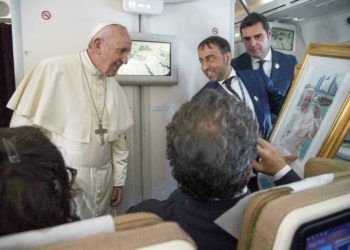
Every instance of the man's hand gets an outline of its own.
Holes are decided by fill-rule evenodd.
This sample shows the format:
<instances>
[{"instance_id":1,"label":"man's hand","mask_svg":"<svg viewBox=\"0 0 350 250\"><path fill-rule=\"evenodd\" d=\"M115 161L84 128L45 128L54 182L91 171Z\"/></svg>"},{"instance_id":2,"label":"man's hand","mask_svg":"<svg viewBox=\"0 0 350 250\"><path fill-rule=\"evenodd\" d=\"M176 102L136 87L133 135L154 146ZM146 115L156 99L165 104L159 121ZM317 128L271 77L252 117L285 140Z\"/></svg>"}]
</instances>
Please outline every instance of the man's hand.
<instances>
[{"instance_id":1,"label":"man's hand","mask_svg":"<svg viewBox=\"0 0 350 250\"><path fill-rule=\"evenodd\" d=\"M289 162L293 160L295 160L296 156L288 156L284 157L280 155L276 148L271 144L265 140L264 140L260 138L258 140L258 153L261 158L259 161L254 160L253 163L253 168L258 171L266 174L272 176L274 175L284 167L287 165L286 160Z\"/></svg>"},{"instance_id":2,"label":"man's hand","mask_svg":"<svg viewBox=\"0 0 350 250\"><path fill-rule=\"evenodd\" d=\"M115 207L115 206L119 205L122 200L123 196L123 186L114 186L112 192L111 202L111 206Z\"/></svg>"},{"instance_id":3,"label":"man's hand","mask_svg":"<svg viewBox=\"0 0 350 250\"><path fill-rule=\"evenodd\" d=\"M302 67L302 65L300 64L296 64L294 68L294 74L293 79L295 79L299 73Z\"/></svg>"},{"instance_id":4,"label":"man's hand","mask_svg":"<svg viewBox=\"0 0 350 250\"><path fill-rule=\"evenodd\" d=\"M286 155L288 156L283 156L283 157L287 164L289 164L296 160L298 157L295 155Z\"/></svg>"},{"instance_id":5,"label":"man's hand","mask_svg":"<svg viewBox=\"0 0 350 250\"><path fill-rule=\"evenodd\" d=\"M320 107L317 103L316 105L313 112L314 113L314 117L317 119L320 118Z\"/></svg>"}]
</instances>

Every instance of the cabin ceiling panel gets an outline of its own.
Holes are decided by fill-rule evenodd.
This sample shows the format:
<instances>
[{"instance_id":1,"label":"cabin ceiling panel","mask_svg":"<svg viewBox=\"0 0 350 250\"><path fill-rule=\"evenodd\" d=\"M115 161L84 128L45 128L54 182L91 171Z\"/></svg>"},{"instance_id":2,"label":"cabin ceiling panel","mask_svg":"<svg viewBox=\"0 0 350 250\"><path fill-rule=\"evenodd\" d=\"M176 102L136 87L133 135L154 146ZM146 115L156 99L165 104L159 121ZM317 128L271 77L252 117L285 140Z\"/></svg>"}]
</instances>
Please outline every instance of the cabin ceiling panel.
<instances>
[{"instance_id":1,"label":"cabin ceiling panel","mask_svg":"<svg viewBox=\"0 0 350 250\"><path fill-rule=\"evenodd\" d=\"M347 10L350 10L350 0L315 0L314 1L310 1L282 11L269 15L267 15L268 19L272 20L276 20L290 22L302 22L336 13Z\"/></svg>"},{"instance_id":2,"label":"cabin ceiling panel","mask_svg":"<svg viewBox=\"0 0 350 250\"><path fill-rule=\"evenodd\" d=\"M343 11L350 10L350 0L273 0L245 0L246 3L250 11L253 12L253 11L264 14L270 21L278 21L290 23L296 23L306 21L328 15ZM235 14L236 18L236 24L241 22L241 21L247 14L244 10L239 0L236 0L236 10Z\"/></svg>"}]
</instances>

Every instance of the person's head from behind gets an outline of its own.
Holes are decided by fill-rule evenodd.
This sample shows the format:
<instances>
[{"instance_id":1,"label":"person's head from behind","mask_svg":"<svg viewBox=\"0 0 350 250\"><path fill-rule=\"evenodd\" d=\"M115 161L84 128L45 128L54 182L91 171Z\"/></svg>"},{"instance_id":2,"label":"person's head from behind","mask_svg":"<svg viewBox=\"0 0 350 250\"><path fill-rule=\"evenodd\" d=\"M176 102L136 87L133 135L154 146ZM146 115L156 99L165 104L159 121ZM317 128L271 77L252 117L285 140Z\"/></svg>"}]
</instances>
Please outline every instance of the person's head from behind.
<instances>
[{"instance_id":1,"label":"person's head from behind","mask_svg":"<svg viewBox=\"0 0 350 250\"><path fill-rule=\"evenodd\" d=\"M198 46L197 51L198 49L198 56L202 71L207 76L210 81L221 81L227 78L231 71L231 58L232 60L231 50L230 46L227 40L221 37L217 36L211 36L202 41Z\"/></svg>"},{"instance_id":2,"label":"person's head from behind","mask_svg":"<svg viewBox=\"0 0 350 250\"><path fill-rule=\"evenodd\" d=\"M117 24L103 23L99 23L95 28L92 33L92 37L89 43L88 50L91 60L95 67L100 71L102 75L110 77L115 75L119 69L122 65L127 63L129 54L131 50L131 41L130 36L127 30L124 26Z\"/></svg>"},{"instance_id":3,"label":"person's head from behind","mask_svg":"<svg viewBox=\"0 0 350 250\"><path fill-rule=\"evenodd\" d=\"M69 222L75 220L75 216L72 214L68 181L68 178L63 158L57 148L43 135L39 129L32 127L19 127L17 128L1 128L0 133L0 235L3 235L53 226Z\"/></svg>"},{"instance_id":4,"label":"person's head from behind","mask_svg":"<svg viewBox=\"0 0 350 250\"><path fill-rule=\"evenodd\" d=\"M247 183L250 175L252 161L257 155L257 139L258 127L250 109L246 107L243 103L238 101L233 104L231 100L224 94L211 90L206 90L197 98L182 105L180 109L175 114L171 122L167 127L167 156L170 161L170 165L172 168L172 174L177 181L181 190L198 200L225 199L232 198L235 194L239 194Z\"/></svg>"},{"instance_id":5,"label":"person's head from behind","mask_svg":"<svg viewBox=\"0 0 350 250\"><path fill-rule=\"evenodd\" d=\"M271 39L272 33L267 20L262 14L256 13L254 12L245 17L242 22L240 26L240 31L243 43L245 47L248 54L252 57L257 59L261 59L265 58L269 51L269 40Z\"/></svg>"},{"instance_id":6,"label":"person's head from behind","mask_svg":"<svg viewBox=\"0 0 350 250\"><path fill-rule=\"evenodd\" d=\"M306 89L303 93L301 106L301 110L302 112L306 112L310 106L311 103L314 96L314 90L311 88Z\"/></svg>"}]
</instances>

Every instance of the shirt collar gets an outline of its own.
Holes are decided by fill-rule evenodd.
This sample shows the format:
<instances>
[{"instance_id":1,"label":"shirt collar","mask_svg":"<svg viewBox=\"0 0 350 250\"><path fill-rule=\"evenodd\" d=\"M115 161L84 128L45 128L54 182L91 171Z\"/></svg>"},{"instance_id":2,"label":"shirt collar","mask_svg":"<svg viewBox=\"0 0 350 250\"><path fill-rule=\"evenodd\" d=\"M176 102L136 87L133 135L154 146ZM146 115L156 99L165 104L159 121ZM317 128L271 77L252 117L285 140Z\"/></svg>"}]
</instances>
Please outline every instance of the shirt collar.
<instances>
[{"instance_id":1,"label":"shirt collar","mask_svg":"<svg viewBox=\"0 0 350 250\"><path fill-rule=\"evenodd\" d=\"M261 60L268 61L272 61L272 51L270 47L269 46L269 50L267 54L263 59L259 59L251 57L251 60L255 63L257 63Z\"/></svg>"},{"instance_id":2,"label":"shirt collar","mask_svg":"<svg viewBox=\"0 0 350 250\"><path fill-rule=\"evenodd\" d=\"M240 192L234 195L231 199L235 199L247 194L249 189L248 188L246 185ZM215 198L211 200L214 201L218 201L222 199Z\"/></svg>"},{"instance_id":3,"label":"shirt collar","mask_svg":"<svg viewBox=\"0 0 350 250\"><path fill-rule=\"evenodd\" d=\"M95 77L103 78L103 76L99 70L94 66L87 52L87 50L83 50L81 58L82 58L82 61L87 72L88 72Z\"/></svg>"},{"instance_id":4,"label":"shirt collar","mask_svg":"<svg viewBox=\"0 0 350 250\"><path fill-rule=\"evenodd\" d=\"M237 75L234 69L231 67L231 71L228 77L227 78L220 81L217 82L221 84L225 81L225 80L233 76L236 77Z\"/></svg>"}]
</instances>

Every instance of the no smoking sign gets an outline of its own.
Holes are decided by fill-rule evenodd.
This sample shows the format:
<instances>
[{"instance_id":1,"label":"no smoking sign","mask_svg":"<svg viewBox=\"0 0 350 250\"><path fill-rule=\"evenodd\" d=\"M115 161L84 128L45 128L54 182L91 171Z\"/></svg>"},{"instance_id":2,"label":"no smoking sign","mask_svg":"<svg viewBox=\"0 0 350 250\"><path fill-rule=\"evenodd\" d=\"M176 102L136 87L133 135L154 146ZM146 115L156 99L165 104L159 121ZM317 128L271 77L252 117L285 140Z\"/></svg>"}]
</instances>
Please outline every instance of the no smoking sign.
<instances>
[{"instance_id":1,"label":"no smoking sign","mask_svg":"<svg viewBox=\"0 0 350 250\"><path fill-rule=\"evenodd\" d=\"M50 12L51 11L45 10L41 12L41 15L42 19L47 20L51 19L52 16Z\"/></svg>"},{"instance_id":2,"label":"no smoking sign","mask_svg":"<svg viewBox=\"0 0 350 250\"><path fill-rule=\"evenodd\" d=\"M214 35L218 35L219 31L220 30L216 27L213 27L212 30L212 34Z\"/></svg>"}]
</instances>

